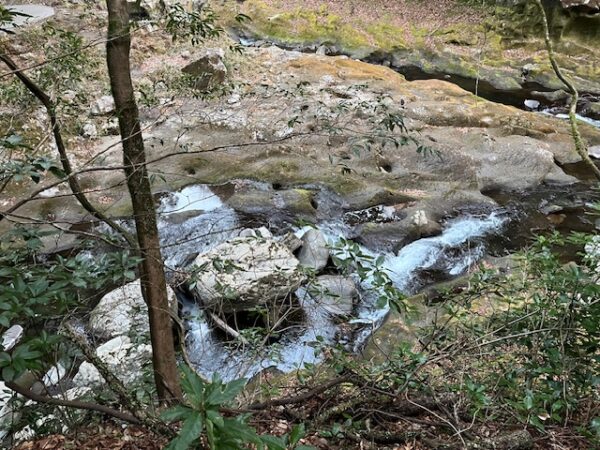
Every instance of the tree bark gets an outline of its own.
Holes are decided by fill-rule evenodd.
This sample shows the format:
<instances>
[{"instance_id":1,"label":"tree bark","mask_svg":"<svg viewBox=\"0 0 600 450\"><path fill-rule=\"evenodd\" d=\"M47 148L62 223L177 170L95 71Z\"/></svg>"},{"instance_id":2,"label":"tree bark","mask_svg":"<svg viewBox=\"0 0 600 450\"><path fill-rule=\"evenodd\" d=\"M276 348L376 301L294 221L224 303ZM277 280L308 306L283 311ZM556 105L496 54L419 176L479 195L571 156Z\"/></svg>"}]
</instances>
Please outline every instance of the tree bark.
<instances>
[{"instance_id":1,"label":"tree bark","mask_svg":"<svg viewBox=\"0 0 600 450\"><path fill-rule=\"evenodd\" d=\"M579 95L574 83L565 76L557 62L554 53L554 48L551 40L547 14L541 0L535 0L541 15L544 33L544 38L550 62L556 75L565 86L571 95L571 101L568 115L570 123L572 135L576 150L584 162L592 172L596 178L600 180L600 170L591 159L589 155L589 150L580 133L577 123L576 111Z\"/></svg>"},{"instance_id":2,"label":"tree bark","mask_svg":"<svg viewBox=\"0 0 600 450\"><path fill-rule=\"evenodd\" d=\"M107 0L108 18L107 62L112 92L115 102L123 148L123 157L128 188L132 203L140 254L142 261L139 268L143 296L148 306L154 373L158 396L161 402L168 403L182 398L176 359L170 310L168 303L163 261L160 248L155 206L146 166L146 159L137 106L135 99L130 70L130 53L131 39L129 31L129 14L126 0Z\"/></svg>"}]
</instances>

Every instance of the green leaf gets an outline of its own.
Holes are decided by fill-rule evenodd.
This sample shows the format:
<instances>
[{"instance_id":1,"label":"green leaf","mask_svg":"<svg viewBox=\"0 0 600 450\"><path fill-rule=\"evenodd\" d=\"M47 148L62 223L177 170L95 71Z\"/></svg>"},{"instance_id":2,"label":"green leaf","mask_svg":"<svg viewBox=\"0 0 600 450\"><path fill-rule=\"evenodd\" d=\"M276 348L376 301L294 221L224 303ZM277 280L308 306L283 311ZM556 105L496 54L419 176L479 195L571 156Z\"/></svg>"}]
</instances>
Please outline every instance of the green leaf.
<instances>
[{"instance_id":1,"label":"green leaf","mask_svg":"<svg viewBox=\"0 0 600 450\"><path fill-rule=\"evenodd\" d=\"M7 366L9 367L4 367L2 371L2 380L5 381L11 381L14 379L15 375L15 371L13 367L11 366Z\"/></svg>"},{"instance_id":2,"label":"green leaf","mask_svg":"<svg viewBox=\"0 0 600 450\"><path fill-rule=\"evenodd\" d=\"M305 427L303 423L300 424L296 425L295 425L292 430L290 434L290 444L293 445L297 444L300 439L305 435Z\"/></svg>"},{"instance_id":3,"label":"green leaf","mask_svg":"<svg viewBox=\"0 0 600 450\"><path fill-rule=\"evenodd\" d=\"M193 411L185 421L177 437L172 441L169 444L166 448L168 450L188 450L194 441L200 437L203 427L202 418L200 412Z\"/></svg>"},{"instance_id":4,"label":"green leaf","mask_svg":"<svg viewBox=\"0 0 600 450\"><path fill-rule=\"evenodd\" d=\"M186 418L192 414L193 410L187 406L181 405L177 405L163 412L160 416L164 421L171 422L182 420Z\"/></svg>"},{"instance_id":5,"label":"green leaf","mask_svg":"<svg viewBox=\"0 0 600 450\"><path fill-rule=\"evenodd\" d=\"M209 420L218 427L223 427L224 425L224 420L222 416L218 413L218 411L211 409L210 409L206 411L207 419L208 420Z\"/></svg>"},{"instance_id":6,"label":"green leaf","mask_svg":"<svg viewBox=\"0 0 600 450\"><path fill-rule=\"evenodd\" d=\"M285 440L281 437L274 436L268 435L264 435L260 437L262 442L266 445L269 450L287 450L287 445Z\"/></svg>"},{"instance_id":7,"label":"green leaf","mask_svg":"<svg viewBox=\"0 0 600 450\"><path fill-rule=\"evenodd\" d=\"M200 405L204 402L205 384L199 375L186 365L183 365L182 370L184 375L182 379L182 387L185 392L191 397L192 403Z\"/></svg>"}]
</instances>

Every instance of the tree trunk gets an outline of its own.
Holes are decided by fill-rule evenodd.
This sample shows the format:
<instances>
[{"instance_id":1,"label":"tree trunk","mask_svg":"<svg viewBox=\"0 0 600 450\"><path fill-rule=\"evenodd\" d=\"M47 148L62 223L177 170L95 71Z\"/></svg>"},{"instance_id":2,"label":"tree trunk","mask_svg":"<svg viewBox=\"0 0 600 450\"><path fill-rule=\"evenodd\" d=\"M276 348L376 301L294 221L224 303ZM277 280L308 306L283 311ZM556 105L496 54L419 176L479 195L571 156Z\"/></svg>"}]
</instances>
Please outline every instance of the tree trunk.
<instances>
[{"instance_id":1,"label":"tree trunk","mask_svg":"<svg viewBox=\"0 0 600 450\"><path fill-rule=\"evenodd\" d=\"M108 21L107 61L112 93L115 101L123 147L123 156L128 188L132 202L140 254L142 261L139 268L143 296L148 307L155 381L159 398L162 403L169 403L182 397L176 360L172 324L168 302L162 255L160 249L155 206L147 171L144 146L130 72L130 52L131 40L129 30L129 14L126 0L107 0Z\"/></svg>"}]
</instances>

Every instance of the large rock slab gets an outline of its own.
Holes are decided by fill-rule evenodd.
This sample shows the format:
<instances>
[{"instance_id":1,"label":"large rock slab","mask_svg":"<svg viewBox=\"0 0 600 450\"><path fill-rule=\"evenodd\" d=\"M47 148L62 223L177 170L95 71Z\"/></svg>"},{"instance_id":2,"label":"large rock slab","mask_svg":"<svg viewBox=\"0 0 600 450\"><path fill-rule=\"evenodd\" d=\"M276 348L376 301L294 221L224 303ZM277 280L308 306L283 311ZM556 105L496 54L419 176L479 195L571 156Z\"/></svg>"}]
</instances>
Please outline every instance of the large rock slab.
<instances>
[{"instance_id":1,"label":"large rock slab","mask_svg":"<svg viewBox=\"0 0 600 450\"><path fill-rule=\"evenodd\" d=\"M192 291L205 306L229 311L242 310L269 303L283 298L297 289L303 279L303 275L299 269L299 262L285 245L270 238L245 237L232 239L197 257L192 264L199 271L193 278Z\"/></svg>"},{"instance_id":2,"label":"large rock slab","mask_svg":"<svg viewBox=\"0 0 600 450\"><path fill-rule=\"evenodd\" d=\"M14 32L21 28L43 21L51 17L56 13L53 7L38 4L20 5L6 5L4 7L15 14L10 24L2 25L3 29L12 31Z\"/></svg>"}]
</instances>

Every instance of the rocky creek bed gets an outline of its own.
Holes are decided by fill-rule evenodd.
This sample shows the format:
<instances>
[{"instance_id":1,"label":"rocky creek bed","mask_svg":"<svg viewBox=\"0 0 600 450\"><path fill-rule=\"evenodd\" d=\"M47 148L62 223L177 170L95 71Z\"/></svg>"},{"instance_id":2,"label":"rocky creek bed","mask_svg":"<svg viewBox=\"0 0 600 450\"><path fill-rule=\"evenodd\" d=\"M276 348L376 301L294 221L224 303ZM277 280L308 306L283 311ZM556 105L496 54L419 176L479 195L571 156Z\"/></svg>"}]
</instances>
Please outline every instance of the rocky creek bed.
<instances>
[{"instance_id":1,"label":"rocky creek bed","mask_svg":"<svg viewBox=\"0 0 600 450\"><path fill-rule=\"evenodd\" d=\"M159 222L166 266L179 301L179 309L185 328L185 342L189 359L198 371L208 379L216 372L225 380L254 376L266 368L287 372L319 361L326 347L341 345L353 352L360 352L373 332L382 324L389 311L389 304L378 304L379 296L373 285L373 272L360 278L355 270L345 273L333 262L332 257L342 259L354 256L368 265L377 263L399 292L410 296L429 286L463 275L489 255L501 256L527 245L533 233L556 229L563 232L593 230L597 225L588 215L592 192L587 185L579 184L566 188L549 186L521 193L489 192L495 203L467 205L434 221L422 210L408 204L381 204L356 211L339 196L324 186L306 185L286 188L248 180L234 180L224 185L191 185L179 191L160 194ZM93 310L90 328L98 337L131 340L147 330L145 314L141 297L117 290ZM317 206L312 226L303 225L306 219L286 207L285 199L293 198L299 192L309 192ZM260 305L280 312L271 322L255 312ZM194 280L181 282L181 275L207 263ZM142 369L138 359L144 355L136 351L122 356L135 361L124 365ZM268 301L241 305L238 301L253 298L252 288ZM251 207L238 199L263 196L263 204ZM135 296L137 308L121 309L118 303ZM213 303L208 299L221 297L226 288L229 293L227 303ZM75 375L75 380L91 380L90 374ZM348 240L358 243L352 250Z\"/></svg>"},{"instance_id":2,"label":"rocky creek bed","mask_svg":"<svg viewBox=\"0 0 600 450\"><path fill-rule=\"evenodd\" d=\"M156 183L165 264L171 276L171 299L184 321L186 349L194 366L206 377L217 371L226 379L251 376L268 367L285 371L320 360L319 347L339 344L358 352L388 313L371 291L371 279L343 273L331 262L339 237L356 241L358 252L378 260L398 290L410 295L431 284L463 274L489 254L500 256L525 246L532 233L550 229L591 231L597 226L586 213L594 192L577 180L581 175L566 124L558 118L488 102L445 81L432 79L409 82L393 70L341 56L308 54L271 47L250 48L235 71L235 90L214 101L177 99L161 108L142 108L148 158L161 158L167 151L180 151L178 157L151 164L151 170L164 176L164 184ZM242 334L243 339L232 339L231 333L278 321L276 317L258 318L231 305L222 310L202 304L223 280L217 272L204 282L205 291L177 278L216 249L232 255L240 248L276 252L283 275L272 264L267 279L276 279L278 290L271 298L290 311L289 318L272 336ZM138 283L134 282L106 294L81 326L95 338L96 352L130 387L139 384L150 362L147 319ZM354 138L372 127L372 112L381 106L402 114L407 133L433 150L430 156L417 153L418 143L353 154ZM102 391L102 378L88 363L67 367L60 362L44 381L56 394L76 399ZM90 187L90 198L127 224L130 209L122 188L123 175L117 172L99 173L81 179ZM23 213L44 219L50 217L69 226L85 216L60 187L22 209ZM104 157L102 164L122 164L115 136L89 134L76 138ZM356 128L337 135L324 135L319 125L341 107L350 112L342 118ZM598 123L591 121L582 130L592 149L600 147ZM99 130L112 118L110 105L86 118ZM136 64L136 76L153 79L152 64ZM170 55L160 56L177 67L189 64L188 58ZM221 261L219 273L241 275L238 269ZM339 295L306 284L315 277ZM320 254L320 263L308 264L305 253ZM248 281L258 293L267 283L254 283L259 277ZM300 118L296 127L290 127L290 116ZM318 241L318 251L305 250ZM101 95L93 105L104 103Z\"/></svg>"}]
</instances>

